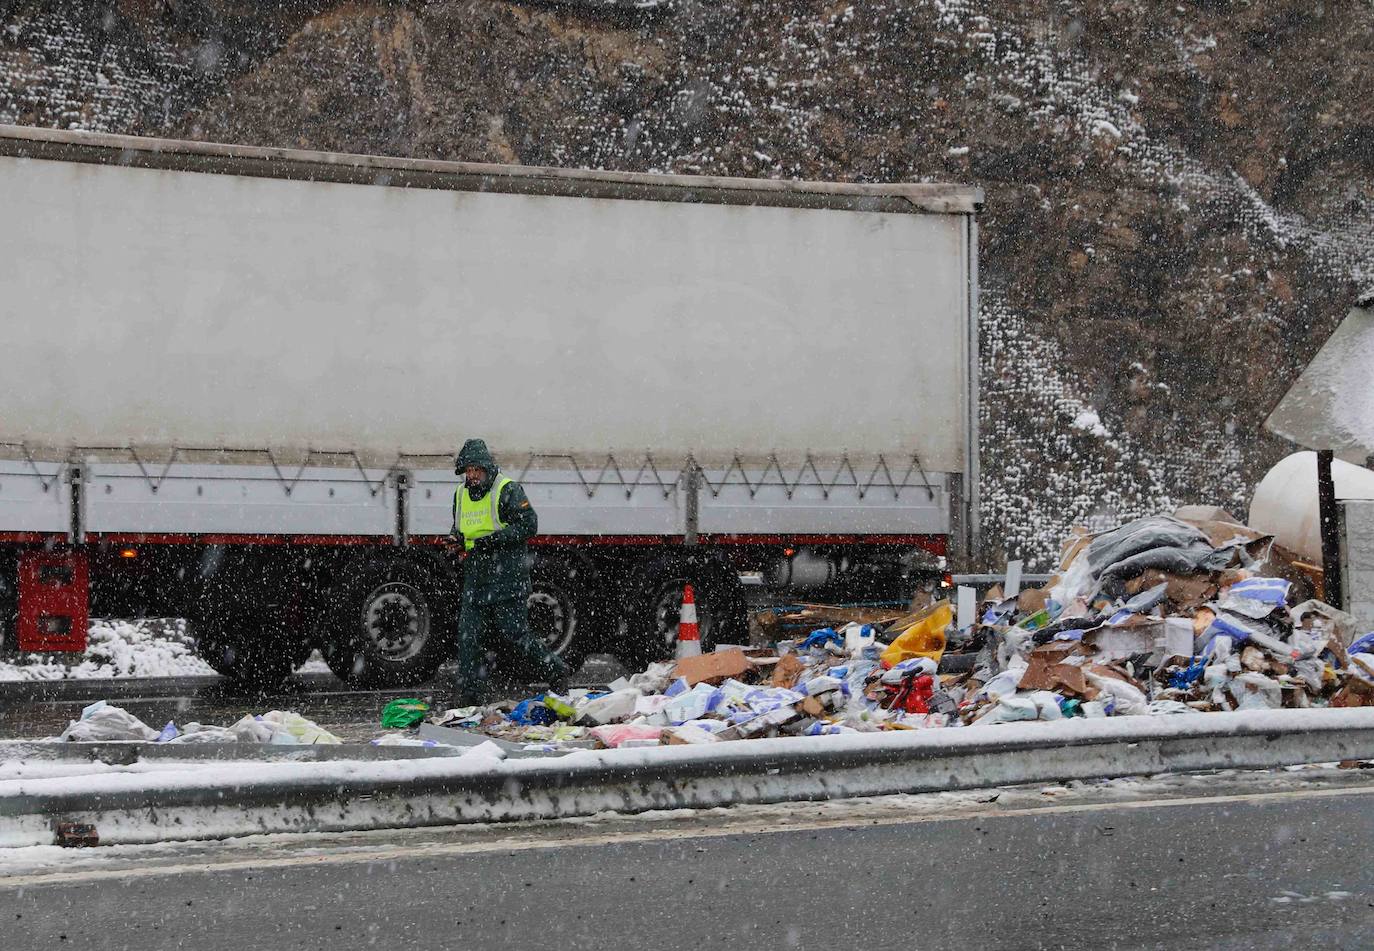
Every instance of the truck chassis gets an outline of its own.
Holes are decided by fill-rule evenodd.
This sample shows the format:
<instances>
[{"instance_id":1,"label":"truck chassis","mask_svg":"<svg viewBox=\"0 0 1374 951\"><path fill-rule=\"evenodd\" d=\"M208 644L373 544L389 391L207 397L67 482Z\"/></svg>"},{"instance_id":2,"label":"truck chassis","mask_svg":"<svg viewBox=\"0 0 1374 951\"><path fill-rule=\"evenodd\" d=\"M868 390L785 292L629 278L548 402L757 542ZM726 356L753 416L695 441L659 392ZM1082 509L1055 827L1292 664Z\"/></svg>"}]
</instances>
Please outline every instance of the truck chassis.
<instances>
[{"instance_id":1,"label":"truck chassis","mask_svg":"<svg viewBox=\"0 0 1374 951\"><path fill-rule=\"evenodd\" d=\"M176 450L154 461L134 450L72 450L64 462L41 461L27 445L8 445L11 457L0 464L0 616L6 644L22 652L81 650L89 616L186 616L206 660L224 675L263 686L280 682L317 647L338 676L358 686L401 686L426 681L452 652L462 583L461 567L444 552L456 476L403 457L386 469L365 467L352 454L318 453L288 464L271 451ZM950 511L959 511L957 478L923 471L916 457L857 468L846 456L828 465L810 456L791 469L774 457L762 469L734 461L705 468L689 458L667 468L647 454L627 465L610 453L598 463L528 453L506 469L524 485L540 516L541 533L531 543L531 622L539 636L574 664L600 650L636 664L670 655L683 584L696 586L705 641L738 642L748 637L743 572L777 591L896 597L943 571Z\"/></svg>"}]
</instances>

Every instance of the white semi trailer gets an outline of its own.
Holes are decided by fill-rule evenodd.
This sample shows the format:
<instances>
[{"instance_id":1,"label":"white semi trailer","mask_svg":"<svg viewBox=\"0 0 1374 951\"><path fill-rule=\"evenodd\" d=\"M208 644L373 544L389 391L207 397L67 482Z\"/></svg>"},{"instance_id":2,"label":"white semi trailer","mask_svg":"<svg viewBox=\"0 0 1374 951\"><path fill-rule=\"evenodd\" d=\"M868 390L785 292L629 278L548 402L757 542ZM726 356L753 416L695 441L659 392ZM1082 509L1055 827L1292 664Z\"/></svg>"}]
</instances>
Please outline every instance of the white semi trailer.
<instances>
[{"instance_id":1,"label":"white semi trailer","mask_svg":"<svg viewBox=\"0 0 1374 951\"><path fill-rule=\"evenodd\" d=\"M81 650L88 615L139 612L190 617L208 661L232 676L277 680L316 645L339 674L362 684L422 681L450 651L462 575L443 555L455 481L451 458L465 437L485 437L508 474L524 483L540 517L533 552L532 623L571 660L597 648L646 658L667 649L684 581L696 582L707 638L743 633L742 571L756 571L769 584L844 596L874 595L938 570L939 560L972 539L977 523L977 188L927 184L871 186L628 174L408 160L0 126L0 633L21 650Z\"/></svg>"}]
</instances>

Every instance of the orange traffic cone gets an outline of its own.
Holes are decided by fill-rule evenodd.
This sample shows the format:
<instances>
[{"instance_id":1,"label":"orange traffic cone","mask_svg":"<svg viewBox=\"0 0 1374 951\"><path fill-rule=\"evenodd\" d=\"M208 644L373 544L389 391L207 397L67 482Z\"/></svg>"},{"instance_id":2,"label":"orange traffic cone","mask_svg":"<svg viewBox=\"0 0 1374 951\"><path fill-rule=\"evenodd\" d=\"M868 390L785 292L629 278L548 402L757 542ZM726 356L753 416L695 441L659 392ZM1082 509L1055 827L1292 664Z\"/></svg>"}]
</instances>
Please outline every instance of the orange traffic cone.
<instances>
[{"instance_id":1,"label":"orange traffic cone","mask_svg":"<svg viewBox=\"0 0 1374 951\"><path fill-rule=\"evenodd\" d=\"M676 659L701 655L700 635L693 586L688 582L684 587L679 623L677 632Z\"/></svg>"}]
</instances>

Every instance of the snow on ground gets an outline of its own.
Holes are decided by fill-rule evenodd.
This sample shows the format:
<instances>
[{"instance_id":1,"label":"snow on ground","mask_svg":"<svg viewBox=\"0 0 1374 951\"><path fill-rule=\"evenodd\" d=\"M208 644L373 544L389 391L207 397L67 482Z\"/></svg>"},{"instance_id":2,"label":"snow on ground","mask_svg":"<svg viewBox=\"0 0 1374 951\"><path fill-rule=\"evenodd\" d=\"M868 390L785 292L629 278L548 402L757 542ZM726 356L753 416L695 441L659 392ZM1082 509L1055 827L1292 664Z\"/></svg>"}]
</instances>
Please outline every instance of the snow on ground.
<instances>
[{"instance_id":1,"label":"snow on ground","mask_svg":"<svg viewBox=\"0 0 1374 951\"><path fill-rule=\"evenodd\" d=\"M39 681L43 680L205 676L214 676L216 671L195 654L193 641L183 620L124 621L120 620L93 620L90 625L87 651L83 654L28 654L0 663L0 681Z\"/></svg>"},{"instance_id":2,"label":"snow on ground","mask_svg":"<svg viewBox=\"0 0 1374 951\"><path fill-rule=\"evenodd\" d=\"M100 619L91 621L87 651L83 654L26 654L0 662L0 682L203 676L216 676L214 669L197 655L185 621L178 619L155 619L134 621ZM297 672L303 674L329 674L329 669L317 650Z\"/></svg>"},{"instance_id":3,"label":"snow on ground","mask_svg":"<svg viewBox=\"0 0 1374 951\"><path fill-rule=\"evenodd\" d=\"M311 654L309 659L300 667L296 671L297 674L332 674L330 669L319 651L315 650Z\"/></svg>"}]
</instances>

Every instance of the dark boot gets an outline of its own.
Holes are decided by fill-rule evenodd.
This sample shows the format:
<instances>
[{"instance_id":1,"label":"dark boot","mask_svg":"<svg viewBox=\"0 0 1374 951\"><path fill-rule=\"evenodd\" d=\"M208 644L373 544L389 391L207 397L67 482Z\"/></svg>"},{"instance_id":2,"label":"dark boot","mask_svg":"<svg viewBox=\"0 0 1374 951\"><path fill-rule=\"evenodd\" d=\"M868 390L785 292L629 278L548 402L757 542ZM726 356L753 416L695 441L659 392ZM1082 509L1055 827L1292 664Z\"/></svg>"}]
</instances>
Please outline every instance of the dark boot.
<instances>
[{"instance_id":1,"label":"dark boot","mask_svg":"<svg viewBox=\"0 0 1374 951\"><path fill-rule=\"evenodd\" d=\"M569 689L571 676L573 672L569 666L560 656L550 654L547 662L548 672L548 681L551 692L565 697Z\"/></svg>"},{"instance_id":2,"label":"dark boot","mask_svg":"<svg viewBox=\"0 0 1374 951\"><path fill-rule=\"evenodd\" d=\"M451 704L455 708L461 708L475 706L484 706L491 702L491 695L485 684L466 682L460 679L456 685L456 690Z\"/></svg>"}]
</instances>

